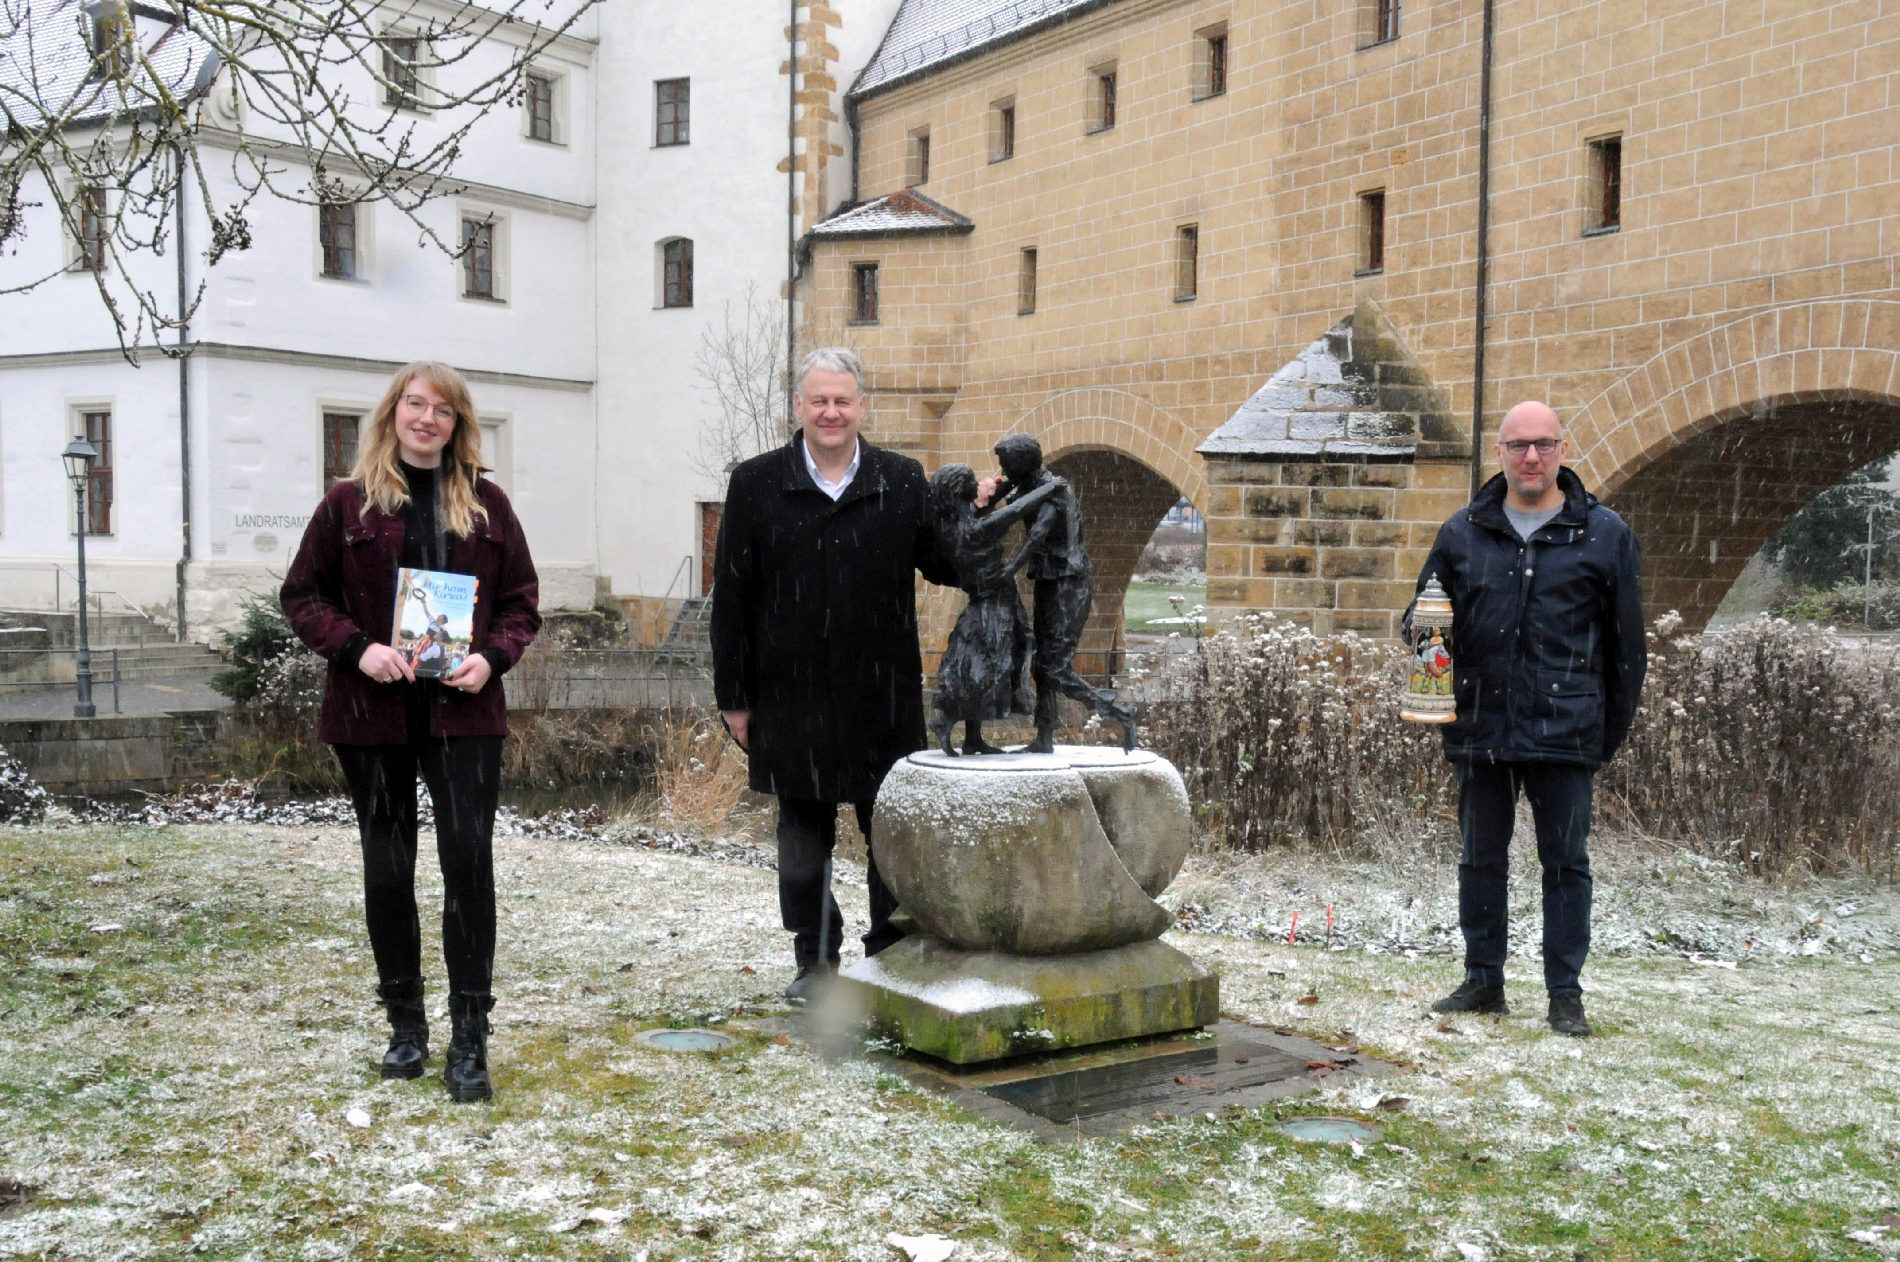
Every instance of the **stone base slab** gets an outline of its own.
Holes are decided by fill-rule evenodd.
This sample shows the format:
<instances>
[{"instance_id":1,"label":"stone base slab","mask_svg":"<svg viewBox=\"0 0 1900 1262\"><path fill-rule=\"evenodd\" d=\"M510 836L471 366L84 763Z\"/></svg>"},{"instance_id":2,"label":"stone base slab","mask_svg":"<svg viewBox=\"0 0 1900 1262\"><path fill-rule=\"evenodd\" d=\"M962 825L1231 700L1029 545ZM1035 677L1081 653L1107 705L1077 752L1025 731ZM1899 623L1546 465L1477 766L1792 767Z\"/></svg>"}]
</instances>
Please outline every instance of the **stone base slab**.
<instances>
[{"instance_id":1,"label":"stone base slab","mask_svg":"<svg viewBox=\"0 0 1900 1262\"><path fill-rule=\"evenodd\" d=\"M849 966L839 974L842 993L859 1005L872 1028L912 1049L958 1065L1208 1026L1219 1018L1219 977L1176 949L1157 941L1066 955L1025 956L985 951L963 951L928 936L906 938L874 957Z\"/></svg>"}]
</instances>

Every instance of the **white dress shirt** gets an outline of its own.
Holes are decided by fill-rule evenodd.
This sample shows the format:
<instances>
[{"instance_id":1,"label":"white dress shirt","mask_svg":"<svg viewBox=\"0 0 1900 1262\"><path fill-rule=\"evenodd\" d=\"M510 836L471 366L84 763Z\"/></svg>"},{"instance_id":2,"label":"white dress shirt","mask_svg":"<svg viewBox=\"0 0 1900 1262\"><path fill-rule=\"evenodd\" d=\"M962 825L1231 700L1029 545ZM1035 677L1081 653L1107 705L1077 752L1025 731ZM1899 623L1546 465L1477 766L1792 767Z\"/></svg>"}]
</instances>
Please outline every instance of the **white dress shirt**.
<instances>
[{"instance_id":1,"label":"white dress shirt","mask_svg":"<svg viewBox=\"0 0 1900 1262\"><path fill-rule=\"evenodd\" d=\"M840 479L833 483L823 475L814 459L809 445L801 439L800 444L808 470L818 488L836 502L858 474L861 458L861 443L855 440L853 458Z\"/></svg>"}]
</instances>

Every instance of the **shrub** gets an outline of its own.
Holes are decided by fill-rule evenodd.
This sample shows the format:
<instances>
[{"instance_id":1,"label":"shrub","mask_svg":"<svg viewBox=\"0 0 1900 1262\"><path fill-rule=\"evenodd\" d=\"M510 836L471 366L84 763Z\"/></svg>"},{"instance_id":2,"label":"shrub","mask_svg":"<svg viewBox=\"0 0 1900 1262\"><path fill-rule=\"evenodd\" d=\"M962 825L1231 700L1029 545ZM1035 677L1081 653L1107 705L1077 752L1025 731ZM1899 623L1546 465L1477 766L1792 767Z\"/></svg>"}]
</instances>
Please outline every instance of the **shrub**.
<instances>
[{"instance_id":1,"label":"shrub","mask_svg":"<svg viewBox=\"0 0 1900 1262\"><path fill-rule=\"evenodd\" d=\"M1415 843L1421 830L1441 831L1455 794L1436 733L1398 718L1398 689L1407 655L1399 644L1352 635L1325 637L1269 614L1255 614L1212 637L1198 639L1192 652L1168 659L1146 688L1144 730L1152 747L1176 763L1186 780L1203 833L1218 844L1252 850L1307 841L1338 849L1374 850L1402 838Z\"/></svg>"},{"instance_id":2,"label":"shrub","mask_svg":"<svg viewBox=\"0 0 1900 1262\"><path fill-rule=\"evenodd\" d=\"M1599 805L1611 819L1769 875L1804 866L1818 872L1891 863L1900 819L1900 665L1893 646L1856 646L1817 627L1766 616L1705 636L1677 636L1681 623L1673 614L1659 620L1651 634L1651 673L1628 746L1600 777Z\"/></svg>"},{"instance_id":3,"label":"shrub","mask_svg":"<svg viewBox=\"0 0 1900 1262\"><path fill-rule=\"evenodd\" d=\"M255 701L268 682L267 672L274 662L289 655L304 652L275 597L250 593L242 599L239 629L226 637L225 650L231 666L211 679L209 687L241 705Z\"/></svg>"},{"instance_id":4,"label":"shrub","mask_svg":"<svg viewBox=\"0 0 1900 1262\"><path fill-rule=\"evenodd\" d=\"M1900 830L1900 648L1846 643L1823 629L1765 617L1713 635L1680 637L1681 619L1670 613L1651 631L1651 670L1629 743L1598 777L1598 810L1607 828L1662 840L1772 876L1793 870L1892 869ZM1418 842L1455 833L1456 790L1435 730L1398 719L1398 696L1407 658L1401 645L1351 636L1323 637L1269 615L1253 615L1166 662L1144 689L1145 730L1153 747L1181 767L1205 837L1214 845L1251 849L1306 843L1373 854L1410 853Z\"/></svg>"}]
</instances>

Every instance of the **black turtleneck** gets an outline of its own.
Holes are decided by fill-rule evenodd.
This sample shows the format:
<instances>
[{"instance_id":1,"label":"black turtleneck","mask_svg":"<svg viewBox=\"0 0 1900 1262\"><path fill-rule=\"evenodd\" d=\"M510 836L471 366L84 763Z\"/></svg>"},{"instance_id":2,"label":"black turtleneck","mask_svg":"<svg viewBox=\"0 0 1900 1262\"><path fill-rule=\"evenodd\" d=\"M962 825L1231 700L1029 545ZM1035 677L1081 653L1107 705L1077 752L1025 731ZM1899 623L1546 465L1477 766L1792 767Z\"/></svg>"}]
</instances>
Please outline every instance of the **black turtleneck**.
<instances>
[{"instance_id":1,"label":"black turtleneck","mask_svg":"<svg viewBox=\"0 0 1900 1262\"><path fill-rule=\"evenodd\" d=\"M405 534L400 563L405 567L441 571L446 570L447 545L439 524L438 509L438 469L419 468L399 459L398 463L409 490L409 500L403 511Z\"/></svg>"}]
</instances>

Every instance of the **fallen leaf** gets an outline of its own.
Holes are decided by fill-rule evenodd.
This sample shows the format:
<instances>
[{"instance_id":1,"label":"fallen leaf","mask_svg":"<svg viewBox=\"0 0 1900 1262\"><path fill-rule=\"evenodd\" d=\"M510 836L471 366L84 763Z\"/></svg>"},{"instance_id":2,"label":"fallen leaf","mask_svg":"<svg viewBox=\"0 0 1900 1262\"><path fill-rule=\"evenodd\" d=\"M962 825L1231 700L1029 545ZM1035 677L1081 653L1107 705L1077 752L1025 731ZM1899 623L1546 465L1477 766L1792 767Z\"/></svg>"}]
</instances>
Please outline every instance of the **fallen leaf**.
<instances>
[{"instance_id":1,"label":"fallen leaf","mask_svg":"<svg viewBox=\"0 0 1900 1262\"><path fill-rule=\"evenodd\" d=\"M781 1046L789 1045L790 1040L788 1035L784 1034L780 1034L774 1039L775 1043Z\"/></svg>"},{"instance_id":2,"label":"fallen leaf","mask_svg":"<svg viewBox=\"0 0 1900 1262\"><path fill-rule=\"evenodd\" d=\"M1413 1102L1410 1097L1398 1096L1388 1096L1380 1099L1376 1106L1379 1110L1392 1111L1397 1111L1405 1109Z\"/></svg>"},{"instance_id":3,"label":"fallen leaf","mask_svg":"<svg viewBox=\"0 0 1900 1262\"><path fill-rule=\"evenodd\" d=\"M739 970L742 975L756 975L756 970L752 967L748 965L743 967Z\"/></svg>"},{"instance_id":4,"label":"fallen leaf","mask_svg":"<svg viewBox=\"0 0 1900 1262\"><path fill-rule=\"evenodd\" d=\"M1300 1005L1315 1005L1319 1002L1319 998L1316 992L1311 992L1299 998L1296 1002Z\"/></svg>"},{"instance_id":5,"label":"fallen leaf","mask_svg":"<svg viewBox=\"0 0 1900 1262\"><path fill-rule=\"evenodd\" d=\"M1318 1077L1324 1077L1336 1071L1336 1067L1329 1062L1309 1061L1306 1067L1309 1074Z\"/></svg>"},{"instance_id":6,"label":"fallen leaf","mask_svg":"<svg viewBox=\"0 0 1900 1262\"><path fill-rule=\"evenodd\" d=\"M1178 1084L1193 1090L1205 1090L1212 1089L1215 1085L1213 1080L1203 1077L1188 1075L1190 1076L1175 1076L1174 1081Z\"/></svg>"},{"instance_id":7,"label":"fallen leaf","mask_svg":"<svg viewBox=\"0 0 1900 1262\"><path fill-rule=\"evenodd\" d=\"M1243 1055L1237 1055L1233 1057L1233 1063L1238 1064L1245 1064L1249 1063L1250 1058Z\"/></svg>"},{"instance_id":8,"label":"fallen leaf","mask_svg":"<svg viewBox=\"0 0 1900 1262\"><path fill-rule=\"evenodd\" d=\"M1459 1035L1463 1032L1448 1019L1439 1022L1436 1028L1438 1032L1446 1034Z\"/></svg>"},{"instance_id":9,"label":"fallen leaf","mask_svg":"<svg viewBox=\"0 0 1900 1262\"><path fill-rule=\"evenodd\" d=\"M633 971L635 967L634 963L629 962L621 965L616 969L617 973L625 974Z\"/></svg>"}]
</instances>

